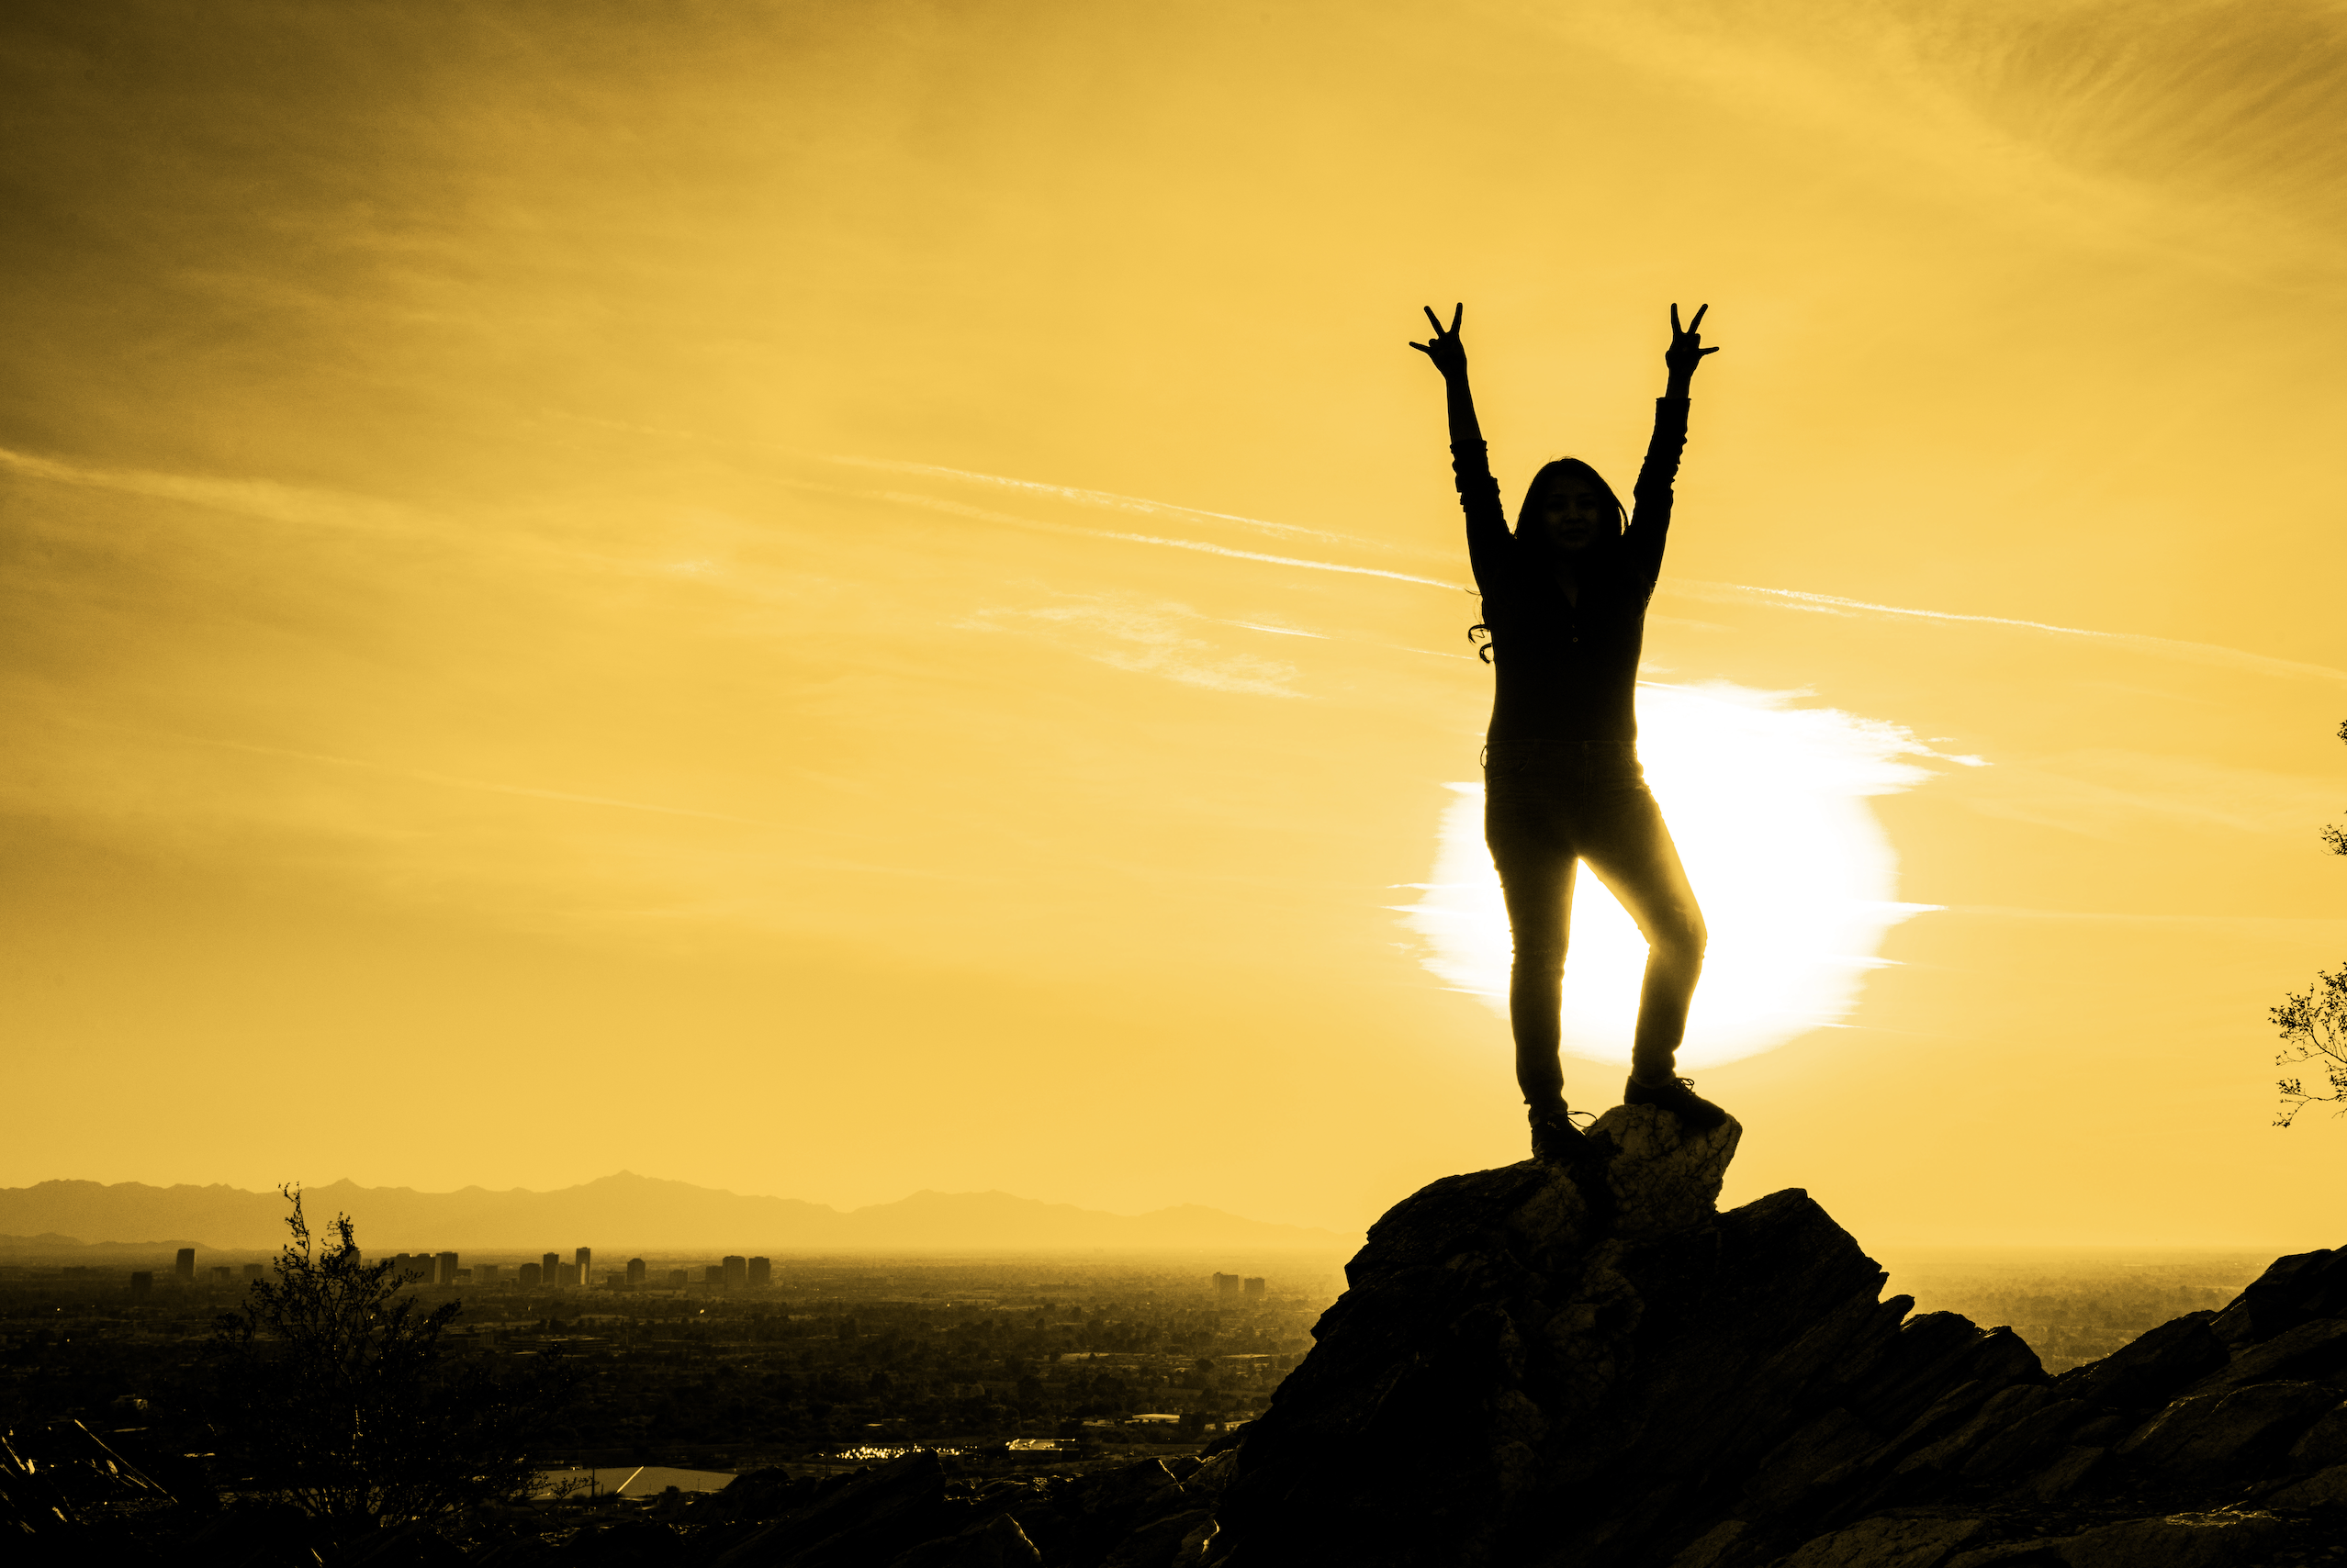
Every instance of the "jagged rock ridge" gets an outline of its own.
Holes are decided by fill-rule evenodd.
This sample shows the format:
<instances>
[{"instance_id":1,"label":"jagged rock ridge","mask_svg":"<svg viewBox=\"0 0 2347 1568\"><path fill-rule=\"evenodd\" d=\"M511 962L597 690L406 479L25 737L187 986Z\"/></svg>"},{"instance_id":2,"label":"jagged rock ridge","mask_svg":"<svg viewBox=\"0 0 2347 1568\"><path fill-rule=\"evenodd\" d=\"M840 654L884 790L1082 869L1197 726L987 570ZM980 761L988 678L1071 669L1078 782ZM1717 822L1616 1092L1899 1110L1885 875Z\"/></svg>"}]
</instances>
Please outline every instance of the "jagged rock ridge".
<instances>
[{"instance_id":1,"label":"jagged rock ridge","mask_svg":"<svg viewBox=\"0 0 2347 1568\"><path fill-rule=\"evenodd\" d=\"M1385 1215L1348 1270L1349 1290L1315 1327L1317 1346L1248 1431L1197 1561L1220 1568L1313 1564L1625 1568L1971 1568L1988 1563L2249 1563L2346 1529L2347 1441L2347 1254L2284 1258L2224 1312L2178 1318L2102 1361L2053 1379L2012 1332L1878 1298L1886 1275L1805 1193L1786 1190L1723 1215L1713 1205L1740 1128L1684 1137L1666 1112L1624 1106L1597 1124L1599 1156L1577 1173L1524 1164L1438 1181Z\"/></svg>"}]
</instances>

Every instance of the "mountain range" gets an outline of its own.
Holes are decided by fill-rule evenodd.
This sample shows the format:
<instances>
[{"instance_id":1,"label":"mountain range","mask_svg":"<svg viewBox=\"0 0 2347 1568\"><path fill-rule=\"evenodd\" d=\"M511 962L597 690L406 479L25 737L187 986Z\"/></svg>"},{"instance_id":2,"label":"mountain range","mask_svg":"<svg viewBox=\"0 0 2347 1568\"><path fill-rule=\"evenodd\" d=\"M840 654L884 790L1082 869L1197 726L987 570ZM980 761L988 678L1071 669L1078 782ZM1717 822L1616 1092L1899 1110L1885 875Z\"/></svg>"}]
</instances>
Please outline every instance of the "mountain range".
<instances>
[{"instance_id":1,"label":"mountain range","mask_svg":"<svg viewBox=\"0 0 2347 1568\"><path fill-rule=\"evenodd\" d=\"M362 1250L457 1249L645 1251L824 1252L1347 1250L1358 1241L1323 1229L1261 1222L1199 1205L1179 1205L1132 1216L994 1193L922 1192L895 1202L845 1211L796 1199L741 1194L624 1171L549 1193L470 1187L447 1193L360 1186L346 1179L304 1191L304 1209L314 1230L324 1229L339 1212L352 1216ZM0 1191L0 1249L21 1254L67 1251L78 1246L191 1245L220 1250L275 1250L286 1241L286 1204L278 1193L230 1187L53 1181Z\"/></svg>"}]
</instances>

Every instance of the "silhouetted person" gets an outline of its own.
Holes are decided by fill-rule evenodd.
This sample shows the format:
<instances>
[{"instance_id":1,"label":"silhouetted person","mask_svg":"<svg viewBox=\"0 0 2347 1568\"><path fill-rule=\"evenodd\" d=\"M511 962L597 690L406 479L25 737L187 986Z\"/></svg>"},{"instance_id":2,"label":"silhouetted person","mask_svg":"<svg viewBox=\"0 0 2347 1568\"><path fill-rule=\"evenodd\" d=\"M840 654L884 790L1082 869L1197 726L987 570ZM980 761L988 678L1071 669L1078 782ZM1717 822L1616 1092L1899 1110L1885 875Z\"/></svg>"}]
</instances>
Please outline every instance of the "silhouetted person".
<instances>
[{"instance_id":1,"label":"silhouetted person","mask_svg":"<svg viewBox=\"0 0 2347 1568\"><path fill-rule=\"evenodd\" d=\"M1427 354L1446 380L1453 465L1465 517L1471 566L1483 603L1484 656L1495 664L1496 693L1485 755L1487 840L1501 880L1514 943L1509 1002L1518 1080L1528 1105L1536 1158L1570 1160L1588 1146L1567 1116L1560 1058L1561 984L1576 866L1584 862L1631 913L1649 944L1625 1103L1664 1105L1692 1127L1716 1126L1726 1115L1675 1074L1675 1058L1705 949L1705 923L1636 756L1634 693L1647 605L1658 576L1687 425L1690 379L1706 353L1698 333L1707 305L1682 329L1673 305L1667 386L1628 512L1592 467L1573 457L1550 462L1532 479L1513 532L1509 530L1473 405L1458 308L1447 330L1429 308L1432 340L1410 345Z\"/></svg>"}]
</instances>

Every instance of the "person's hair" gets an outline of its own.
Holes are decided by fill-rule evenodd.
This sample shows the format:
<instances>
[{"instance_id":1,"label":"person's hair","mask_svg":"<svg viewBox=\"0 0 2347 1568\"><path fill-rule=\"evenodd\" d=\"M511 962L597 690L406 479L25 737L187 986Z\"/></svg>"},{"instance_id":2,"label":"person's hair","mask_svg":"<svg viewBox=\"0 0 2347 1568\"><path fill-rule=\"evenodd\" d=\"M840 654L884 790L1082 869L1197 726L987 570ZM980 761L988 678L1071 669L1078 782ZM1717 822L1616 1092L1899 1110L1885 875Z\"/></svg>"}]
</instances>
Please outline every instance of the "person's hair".
<instances>
[{"instance_id":1,"label":"person's hair","mask_svg":"<svg viewBox=\"0 0 2347 1568\"><path fill-rule=\"evenodd\" d=\"M1627 530L1628 511L1605 480L1592 466L1578 458L1566 457L1550 461L1536 473L1527 488L1516 524L1520 536L1552 489L1563 483L1578 480L1614 507L1622 530Z\"/></svg>"},{"instance_id":2,"label":"person's hair","mask_svg":"<svg viewBox=\"0 0 2347 1568\"><path fill-rule=\"evenodd\" d=\"M1611 504L1619 520L1619 531L1628 528L1629 512L1606 481L1590 465L1578 458L1567 457L1550 461L1536 473L1525 492L1516 523L1516 537L1531 541L1535 548L1544 548L1545 537L1541 530L1528 528L1553 487L1569 481L1578 481ZM1483 661L1490 662L1492 632L1488 622L1479 622L1468 629L1468 638Z\"/></svg>"}]
</instances>

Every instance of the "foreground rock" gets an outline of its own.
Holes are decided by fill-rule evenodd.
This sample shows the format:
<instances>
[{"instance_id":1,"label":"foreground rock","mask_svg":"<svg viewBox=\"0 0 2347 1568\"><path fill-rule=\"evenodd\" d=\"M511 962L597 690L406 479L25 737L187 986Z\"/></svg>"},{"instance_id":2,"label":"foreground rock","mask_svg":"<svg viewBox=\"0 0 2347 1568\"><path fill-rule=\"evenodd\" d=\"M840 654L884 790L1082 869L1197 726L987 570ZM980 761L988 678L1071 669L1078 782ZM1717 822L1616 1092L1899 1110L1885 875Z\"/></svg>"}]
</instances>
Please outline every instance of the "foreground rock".
<instances>
[{"instance_id":1,"label":"foreground rock","mask_svg":"<svg viewBox=\"0 0 2347 1568\"><path fill-rule=\"evenodd\" d=\"M1685 1137L1666 1112L1624 1106L1597 1124L1600 1159L1573 1175L1528 1163L1437 1182L1384 1216L1347 1271L1350 1288L1316 1327L1317 1347L1250 1428L1198 1558L1208 1568L1316 1564L1861 1568L2248 1564L2347 1533L2347 1258L2325 1252L2281 1260L2224 1313L2192 1315L2056 1380L2012 1332L1878 1298L1886 1276L1805 1193L1784 1191L1724 1215L1713 1204L1740 1128Z\"/></svg>"}]
</instances>

